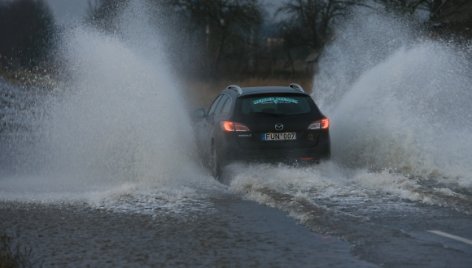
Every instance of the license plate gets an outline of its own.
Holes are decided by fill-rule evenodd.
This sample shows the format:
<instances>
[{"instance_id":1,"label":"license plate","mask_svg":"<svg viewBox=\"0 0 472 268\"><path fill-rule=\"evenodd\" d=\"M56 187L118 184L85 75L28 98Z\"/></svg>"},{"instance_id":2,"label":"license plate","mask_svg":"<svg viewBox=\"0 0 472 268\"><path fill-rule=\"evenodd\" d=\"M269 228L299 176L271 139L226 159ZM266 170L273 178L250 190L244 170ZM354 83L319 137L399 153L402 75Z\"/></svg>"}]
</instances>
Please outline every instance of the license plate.
<instances>
[{"instance_id":1,"label":"license plate","mask_svg":"<svg viewBox=\"0 0 472 268\"><path fill-rule=\"evenodd\" d=\"M281 141L292 140L296 140L296 132L283 132L281 133L266 133L262 134L262 140L267 141Z\"/></svg>"}]
</instances>

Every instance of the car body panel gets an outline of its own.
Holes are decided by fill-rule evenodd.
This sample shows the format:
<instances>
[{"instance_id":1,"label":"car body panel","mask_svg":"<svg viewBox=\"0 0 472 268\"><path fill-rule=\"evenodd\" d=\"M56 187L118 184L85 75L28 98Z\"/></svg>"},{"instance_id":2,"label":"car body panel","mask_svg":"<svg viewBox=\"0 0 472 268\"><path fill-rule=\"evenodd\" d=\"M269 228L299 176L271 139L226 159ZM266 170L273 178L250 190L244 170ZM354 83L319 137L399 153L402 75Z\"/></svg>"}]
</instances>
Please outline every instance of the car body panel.
<instances>
[{"instance_id":1,"label":"car body panel","mask_svg":"<svg viewBox=\"0 0 472 268\"><path fill-rule=\"evenodd\" d=\"M319 160L330 158L330 144L329 129L308 130L308 126L314 122L325 118L309 95L305 93L290 87L251 87L240 90L225 89L216 97L204 116L194 122L198 145L202 158L209 162L214 147L223 164L233 161L295 161L305 159ZM310 109L307 113L290 115L265 113L249 114L243 114L240 108L243 99L256 97L259 96L297 96L297 98L309 98ZM235 131L229 132L223 131L220 125L222 121L238 122L248 127L251 131L245 132ZM265 140L261 138L267 133L288 133L295 133L296 140ZM285 137L292 137L292 134L286 134Z\"/></svg>"}]
</instances>

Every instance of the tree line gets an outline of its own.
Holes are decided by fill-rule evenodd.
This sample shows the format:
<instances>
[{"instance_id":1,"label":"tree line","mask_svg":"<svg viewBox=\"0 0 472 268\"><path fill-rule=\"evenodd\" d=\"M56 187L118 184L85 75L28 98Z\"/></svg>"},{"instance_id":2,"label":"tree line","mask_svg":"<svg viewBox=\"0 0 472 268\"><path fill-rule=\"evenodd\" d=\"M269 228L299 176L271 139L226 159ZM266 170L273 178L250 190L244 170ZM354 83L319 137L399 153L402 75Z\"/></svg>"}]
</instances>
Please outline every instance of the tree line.
<instances>
[{"instance_id":1,"label":"tree line","mask_svg":"<svg viewBox=\"0 0 472 268\"><path fill-rule=\"evenodd\" d=\"M371 9L377 12L397 13L420 21L424 28L439 34L456 34L465 38L472 37L472 3L468 0L284 0L273 16L269 14L260 0L143 0L159 18L166 14L165 18L178 28L178 33L171 48L182 51L182 44L189 46L192 56L174 51L181 58L177 60L177 65L189 73L199 76L212 76L226 74L249 75L253 74L271 76L292 74L299 72L311 71L308 66L322 53L323 49L335 36L334 27L351 13L353 7ZM10 0L0 2L0 68L47 68L50 63L51 53L55 49L58 29L48 5L42 0ZM106 31L115 32L117 17L131 0L91 0L84 21Z\"/></svg>"}]
</instances>

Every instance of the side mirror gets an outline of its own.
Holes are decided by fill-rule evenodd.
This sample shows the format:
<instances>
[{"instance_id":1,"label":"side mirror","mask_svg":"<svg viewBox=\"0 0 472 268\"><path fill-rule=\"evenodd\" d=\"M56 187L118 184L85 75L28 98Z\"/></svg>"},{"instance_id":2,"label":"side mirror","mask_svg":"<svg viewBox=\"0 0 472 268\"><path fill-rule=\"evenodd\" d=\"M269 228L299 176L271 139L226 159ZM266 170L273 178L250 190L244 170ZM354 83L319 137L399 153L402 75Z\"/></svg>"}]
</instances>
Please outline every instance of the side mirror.
<instances>
[{"instance_id":1,"label":"side mirror","mask_svg":"<svg viewBox=\"0 0 472 268\"><path fill-rule=\"evenodd\" d=\"M207 113L205 109L204 108L201 108L194 110L191 116L192 120L197 121L199 121L207 117Z\"/></svg>"}]
</instances>

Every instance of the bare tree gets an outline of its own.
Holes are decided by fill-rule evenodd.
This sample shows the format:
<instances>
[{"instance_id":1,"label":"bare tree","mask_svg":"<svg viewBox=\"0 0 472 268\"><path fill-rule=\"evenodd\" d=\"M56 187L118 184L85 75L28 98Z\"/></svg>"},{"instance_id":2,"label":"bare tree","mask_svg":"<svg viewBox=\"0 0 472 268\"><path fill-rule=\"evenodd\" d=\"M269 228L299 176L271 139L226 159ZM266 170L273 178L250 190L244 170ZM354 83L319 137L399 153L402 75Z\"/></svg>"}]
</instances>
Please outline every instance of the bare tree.
<instances>
[{"instance_id":1,"label":"bare tree","mask_svg":"<svg viewBox=\"0 0 472 268\"><path fill-rule=\"evenodd\" d=\"M331 38L333 34L333 30L334 26L338 20L348 14L349 8L354 5L363 5L364 0L288 0L283 5L276 13L284 18L280 26L281 34L284 40L284 50L289 63L292 67L292 73L294 70L294 58L299 57L305 57L310 53L317 51L319 52Z\"/></svg>"},{"instance_id":2,"label":"bare tree","mask_svg":"<svg viewBox=\"0 0 472 268\"><path fill-rule=\"evenodd\" d=\"M401 14L416 15L421 12L426 12L429 19L423 22L428 26L432 26L435 32L448 35L452 34L464 37L472 36L472 31L470 30L472 27L472 1L468 0L376 0L374 1L384 7L388 12L396 12Z\"/></svg>"},{"instance_id":3,"label":"bare tree","mask_svg":"<svg viewBox=\"0 0 472 268\"><path fill-rule=\"evenodd\" d=\"M360 0L289 0L278 10L278 14L282 13L289 18L283 21L282 29L291 37L287 41L294 46L306 46L316 50L322 48L329 39L332 33L332 29L338 18L345 16L352 5L360 5L364 2ZM292 38L295 32L298 38Z\"/></svg>"},{"instance_id":4,"label":"bare tree","mask_svg":"<svg viewBox=\"0 0 472 268\"><path fill-rule=\"evenodd\" d=\"M261 8L257 0L175 0L170 3L187 18L189 23L191 32L205 37L203 38L208 55L211 59L209 63L213 70L219 70L224 57L229 57L236 55L235 59L240 59L245 55L244 51L248 49L248 45L254 37L256 32L262 21Z\"/></svg>"}]
</instances>

